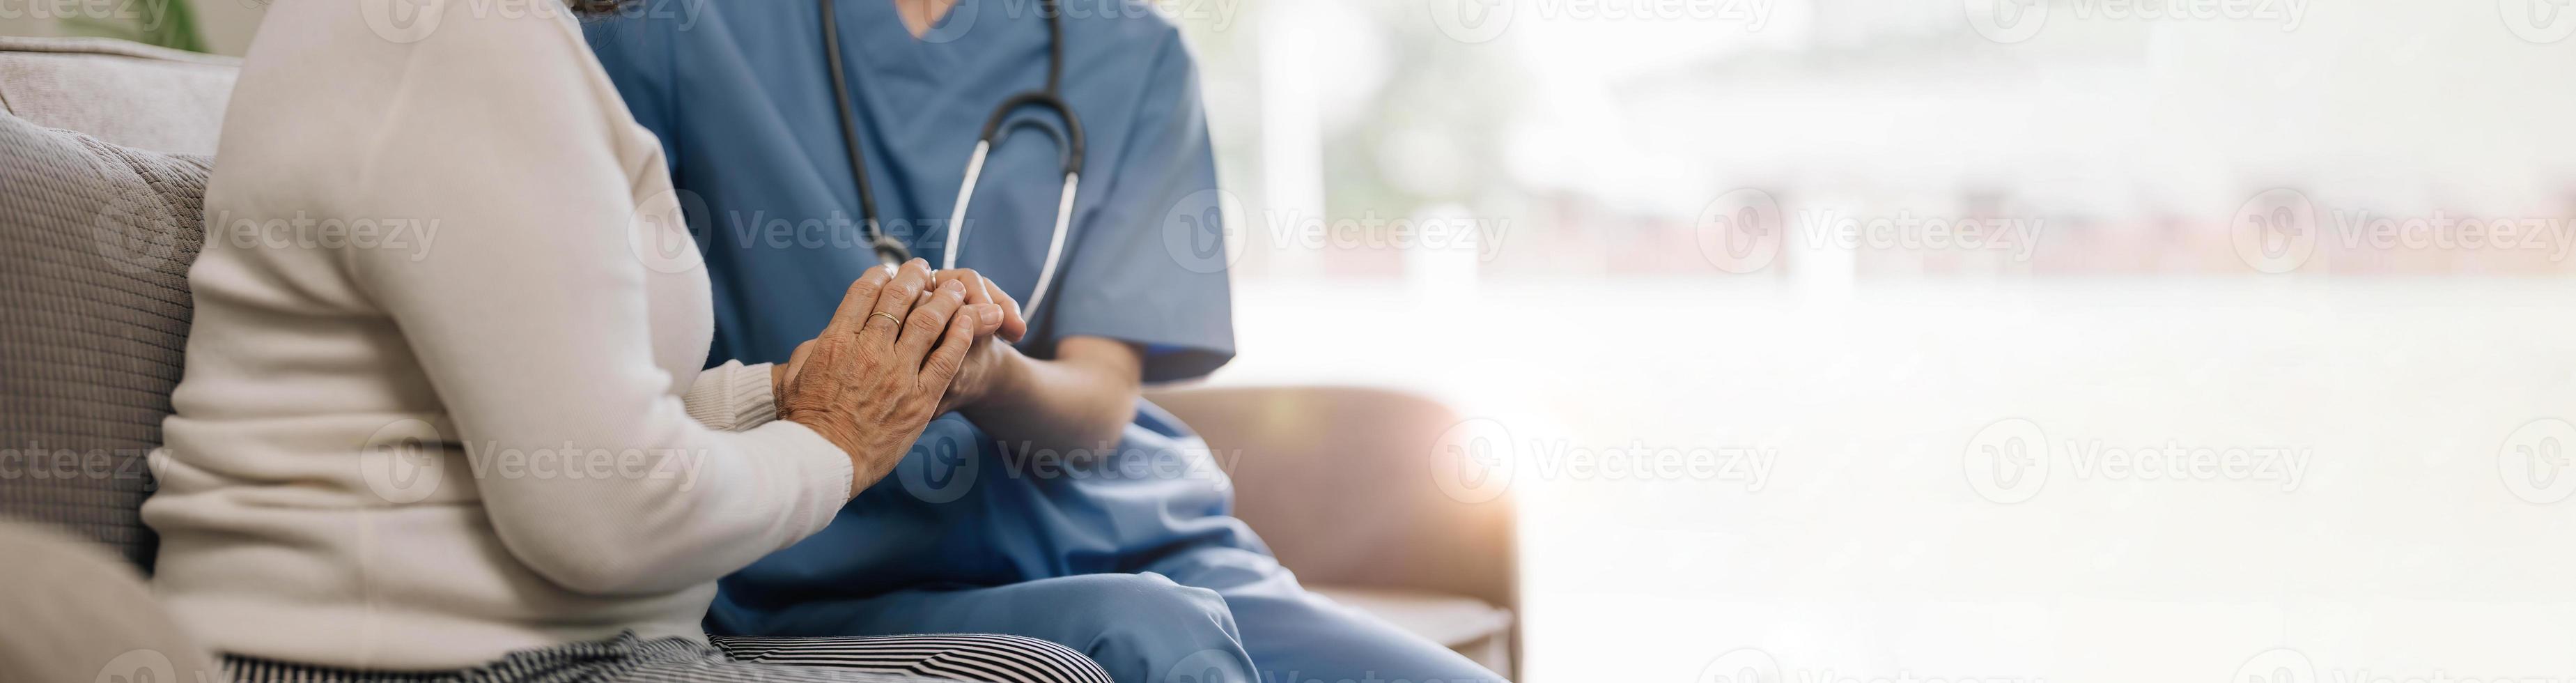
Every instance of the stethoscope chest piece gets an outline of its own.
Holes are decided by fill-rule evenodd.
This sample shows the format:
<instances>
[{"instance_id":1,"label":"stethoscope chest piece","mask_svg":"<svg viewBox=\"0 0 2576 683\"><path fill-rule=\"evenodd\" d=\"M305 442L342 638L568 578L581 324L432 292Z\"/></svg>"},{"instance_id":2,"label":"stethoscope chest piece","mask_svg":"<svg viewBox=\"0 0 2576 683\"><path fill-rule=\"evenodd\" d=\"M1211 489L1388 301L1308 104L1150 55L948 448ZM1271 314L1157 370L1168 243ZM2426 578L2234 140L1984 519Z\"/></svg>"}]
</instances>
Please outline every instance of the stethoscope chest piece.
<instances>
[{"instance_id":1,"label":"stethoscope chest piece","mask_svg":"<svg viewBox=\"0 0 2576 683\"><path fill-rule=\"evenodd\" d=\"M912 255L908 247L900 241L895 239L879 230L872 230L872 247L880 262L889 265L899 265L911 259Z\"/></svg>"}]
</instances>

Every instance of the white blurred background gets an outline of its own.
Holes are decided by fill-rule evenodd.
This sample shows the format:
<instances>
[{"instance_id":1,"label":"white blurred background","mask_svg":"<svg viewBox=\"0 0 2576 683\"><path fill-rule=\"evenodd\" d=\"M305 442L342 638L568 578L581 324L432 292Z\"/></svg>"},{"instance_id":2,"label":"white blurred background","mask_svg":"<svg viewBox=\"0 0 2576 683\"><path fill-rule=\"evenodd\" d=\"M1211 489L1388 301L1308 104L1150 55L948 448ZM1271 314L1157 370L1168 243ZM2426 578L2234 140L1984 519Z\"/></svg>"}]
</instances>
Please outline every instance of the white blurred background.
<instances>
[{"instance_id":1,"label":"white blurred background","mask_svg":"<svg viewBox=\"0 0 2576 683\"><path fill-rule=\"evenodd\" d=\"M1163 4L1193 37L1231 191L1241 357L1213 380L1221 384L1333 381L1426 390L1456 402L1512 443L1505 479L1524 507L1526 681L1740 681L1742 667L1777 667L1780 681L1946 680L2341 683L2576 680L2576 503L2563 440L2576 439L2576 298L2567 251L2576 245L2576 10L2554 0L2049 2L1800 0L1213 0ZM1634 473L1610 465L1680 457L1719 467Z\"/></svg>"}]
</instances>

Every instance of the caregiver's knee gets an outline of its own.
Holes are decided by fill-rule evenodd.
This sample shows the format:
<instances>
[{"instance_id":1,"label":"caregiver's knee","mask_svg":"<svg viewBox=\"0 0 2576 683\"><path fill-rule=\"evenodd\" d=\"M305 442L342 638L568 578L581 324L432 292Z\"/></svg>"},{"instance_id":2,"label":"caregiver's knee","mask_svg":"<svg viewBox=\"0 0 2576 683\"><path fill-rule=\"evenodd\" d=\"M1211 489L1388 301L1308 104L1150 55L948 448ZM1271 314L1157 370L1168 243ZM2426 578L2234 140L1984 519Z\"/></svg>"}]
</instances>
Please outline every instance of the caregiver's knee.
<instances>
[{"instance_id":1,"label":"caregiver's knee","mask_svg":"<svg viewBox=\"0 0 2576 683\"><path fill-rule=\"evenodd\" d=\"M1097 645L1134 645L1138 640L1158 644L1186 643L1202 644L1233 643L1238 632L1221 596L1211 590L1180 585L1158 574L1098 574L1062 578L1048 601L1061 607L1066 614L1078 615L1090 629Z\"/></svg>"},{"instance_id":2,"label":"caregiver's knee","mask_svg":"<svg viewBox=\"0 0 2576 683\"><path fill-rule=\"evenodd\" d=\"M1043 600L1072 622L1075 633L1062 642L1076 646L1102 666L1118 683L1162 683L1171 677L1178 668L1219 671L1222 675L1197 679L1216 681L1250 681L1251 664L1239 641L1239 633L1222 597L1210 590L1179 585L1158 574L1097 574L1048 579Z\"/></svg>"}]
</instances>

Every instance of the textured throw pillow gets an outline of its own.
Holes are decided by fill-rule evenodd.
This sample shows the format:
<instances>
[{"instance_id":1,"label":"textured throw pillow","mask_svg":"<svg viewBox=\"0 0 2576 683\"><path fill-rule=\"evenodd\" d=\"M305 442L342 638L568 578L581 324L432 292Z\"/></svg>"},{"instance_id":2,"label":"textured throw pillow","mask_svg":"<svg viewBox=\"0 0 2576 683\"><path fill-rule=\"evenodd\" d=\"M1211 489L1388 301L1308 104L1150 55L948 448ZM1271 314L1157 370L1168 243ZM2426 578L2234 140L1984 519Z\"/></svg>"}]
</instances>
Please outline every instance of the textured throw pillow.
<instances>
[{"instance_id":1,"label":"textured throw pillow","mask_svg":"<svg viewBox=\"0 0 2576 683\"><path fill-rule=\"evenodd\" d=\"M170 393L179 379L192 308L186 273L202 244L202 195L211 159L127 148L0 114L0 516L43 523L104 544L148 574L156 540L137 512L154 485L146 455L161 443L161 420L171 413Z\"/></svg>"}]
</instances>

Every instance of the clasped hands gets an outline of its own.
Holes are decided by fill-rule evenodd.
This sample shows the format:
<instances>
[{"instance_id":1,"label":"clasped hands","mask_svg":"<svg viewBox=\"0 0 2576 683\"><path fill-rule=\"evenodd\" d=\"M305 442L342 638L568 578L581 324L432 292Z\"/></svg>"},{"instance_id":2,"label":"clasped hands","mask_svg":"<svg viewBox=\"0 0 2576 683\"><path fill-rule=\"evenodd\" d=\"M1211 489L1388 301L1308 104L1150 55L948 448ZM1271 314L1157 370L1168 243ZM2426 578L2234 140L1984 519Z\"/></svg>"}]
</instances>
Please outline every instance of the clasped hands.
<instances>
[{"instance_id":1,"label":"clasped hands","mask_svg":"<svg viewBox=\"0 0 2576 683\"><path fill-rule=\"evenodd\" d=\"M873 268L852 284L822 333L797 347L789 362L773 367L773 386L781 418L809 427L849 455L854 467L852 493L889 473L931 419L998 393L1009 380L1017 352L1007 345L1024 337L1027 325L1015 300L973 270L960 268L933 272L921 258L900 265Z\"/></svg>"}]
</instances>

